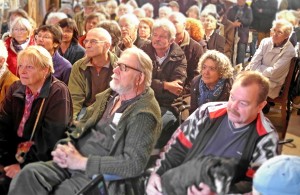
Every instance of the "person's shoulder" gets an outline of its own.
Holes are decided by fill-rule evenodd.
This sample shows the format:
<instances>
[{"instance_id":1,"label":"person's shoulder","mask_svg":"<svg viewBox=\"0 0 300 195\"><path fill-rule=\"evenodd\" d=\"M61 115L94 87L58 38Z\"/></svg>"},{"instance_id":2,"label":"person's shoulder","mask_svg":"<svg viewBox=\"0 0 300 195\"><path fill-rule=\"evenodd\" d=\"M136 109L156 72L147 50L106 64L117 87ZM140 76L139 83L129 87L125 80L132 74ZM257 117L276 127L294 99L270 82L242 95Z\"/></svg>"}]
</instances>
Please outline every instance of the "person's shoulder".
<instances>
[{"instance_id":1,"label":"person's shoulder","mask_svg":"<svg viewBox=\"0 0 300 195\"><path fill-rule=\"evenodd\" d=\"M85 57L82 58L77 61L73 64L72 69L80 69L78 68L86 69L87 65L90 61L90 58L89 58L85 56Z\"/></svg>"},{"instance_id":2,"label":"person's shoulder","mask_svg":"<svg viewBox=\"0 0 300 195\"><path fill-rule=\"evenodd\" d=\"M176 43L175 42L171 44L169 54L171 57L185 57L185 54L181 47Z\"/></svg>"}]
</instances>

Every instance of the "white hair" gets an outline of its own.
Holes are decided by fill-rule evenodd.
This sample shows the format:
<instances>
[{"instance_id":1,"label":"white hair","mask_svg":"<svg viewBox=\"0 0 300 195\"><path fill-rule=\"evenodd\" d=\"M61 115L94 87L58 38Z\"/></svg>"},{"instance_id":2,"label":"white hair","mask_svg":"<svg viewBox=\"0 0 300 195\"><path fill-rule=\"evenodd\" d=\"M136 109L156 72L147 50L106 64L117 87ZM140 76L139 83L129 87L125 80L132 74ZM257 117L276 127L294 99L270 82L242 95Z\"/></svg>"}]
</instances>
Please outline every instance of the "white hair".
<instances>
[{"instance_id":1,"label":"white hair","mask_svg":"<svg viewBox=\"0 0 300 195\"><path fill-rule=\"evenodd\" d=\"M121 20L126 20L130 22L130 24L132 24L137 28L139 24L139 20L136 15L135 15L131 13L130 14L126 14L122 15L119 19L119 23Z\"/></svg>"},{"instance_id":2,"label":"white hair","mask_svg":"<svg viewBox=\"0 0 300 195\"><path fill-rule=\"evenodd\" d=\"M54 19L58 20L59 21L63 19L68 18L68 16L63 12L51 12L47 17L46 24L48 25L52 25L51 21Z\"/></svg>"}]
</instances>

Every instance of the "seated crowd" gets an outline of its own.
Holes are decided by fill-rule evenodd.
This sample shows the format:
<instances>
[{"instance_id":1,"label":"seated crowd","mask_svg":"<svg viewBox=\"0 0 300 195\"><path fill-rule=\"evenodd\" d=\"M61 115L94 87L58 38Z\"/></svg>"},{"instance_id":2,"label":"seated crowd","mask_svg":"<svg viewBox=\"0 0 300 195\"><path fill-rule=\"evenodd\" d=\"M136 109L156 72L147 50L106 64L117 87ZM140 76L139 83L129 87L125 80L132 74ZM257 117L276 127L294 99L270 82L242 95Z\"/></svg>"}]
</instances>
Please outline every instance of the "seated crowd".
<instances>
[{"instance_id":1,"label":"seated crowd","mask_svg":"<svg viewBox=\"0 0 300 195\"><path fill-rule=\"evenodd\" d=\"M286 164L291 163L299 164L300 157L280 155L278 148L279 137L277 131L266 115L270 108L267 98L278 98L288 73L291 60L296 56L298 39L300 11L285 10L276 16L277 8L266 21L270 32L261 32L256 20L264 11L263 3L257 8L257 2L274 0L258 0L250 5L244 0L239 0L229 6L220 0L203 0L201 11L197 0L178 1L134 0L123 1L109 0L103 3L92 0L86 0L72 9L50 10L45 16L43 24L39 25L21 8L9 11L7 22L2 25L2 39L0 43L0 194L18 195L51 194L76 194L93 180L96 175L103 175L109 194L155 195L170 194L208 195L221 193L238 194L289 194L300 194L298 178L290 178L291 189L282 175L294 174ZM182 111L175 106L179 100L190 105L186 119L182 119ZM248 63L246 59L247 46L251 49ZM219 160L218 165L213 165L212 160ZM212 159L204 169L207 159ZM194 179L201 172L200 178ZM264 177L270 177L267 182Z\"/></svg>"}]
</instances>

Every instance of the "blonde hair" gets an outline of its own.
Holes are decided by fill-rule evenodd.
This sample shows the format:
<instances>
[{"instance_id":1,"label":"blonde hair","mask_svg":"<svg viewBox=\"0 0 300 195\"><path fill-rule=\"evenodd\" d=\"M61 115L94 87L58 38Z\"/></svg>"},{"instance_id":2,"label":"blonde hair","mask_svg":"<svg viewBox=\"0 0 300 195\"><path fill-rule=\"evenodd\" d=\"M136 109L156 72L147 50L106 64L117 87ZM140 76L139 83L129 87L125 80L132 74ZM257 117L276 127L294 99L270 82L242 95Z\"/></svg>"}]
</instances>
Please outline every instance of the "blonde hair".
<instances>
[{"instance_id":1,"label":"blonde hair","mask_svg":"<svg viewBox=\"0 0 300 195\"><path fill-rule=\"evenodd\" d=\"M36 66L43 68L49 68L50 72L54 74L54 70L52 57L50 54L44 47L35 45L34 46L30 46L19 52L17 58L17 62L18 66L19 66L22 60L25 59L32 64L33 64Z\"/></svg>"}]
</instances>

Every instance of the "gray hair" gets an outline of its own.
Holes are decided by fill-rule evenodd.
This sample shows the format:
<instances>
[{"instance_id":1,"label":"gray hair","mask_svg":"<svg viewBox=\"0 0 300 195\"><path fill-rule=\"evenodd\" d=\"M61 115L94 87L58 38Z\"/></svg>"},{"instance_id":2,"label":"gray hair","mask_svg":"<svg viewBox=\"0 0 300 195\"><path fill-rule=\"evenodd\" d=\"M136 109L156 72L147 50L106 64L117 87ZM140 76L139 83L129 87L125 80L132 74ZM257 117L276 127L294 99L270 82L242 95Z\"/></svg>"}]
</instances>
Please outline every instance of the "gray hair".
<instances>
[{"instance_id":1,"label":"gray hair","mask_svg":"<svg viewBox=\"0 0 300 195\"><path fill-rule=\"evenodd\" d=\"M171 17L173 17L177 19L180 23L185 24L186 22L186 18L182 13L178 12L173 12L169 15L169 19L171 19Z\"/></svg>"},{"instance_id":2,"label":"gray hair","mask_svg":"<svg viewBox=\"0 0 300 195\"><path fill-rule=\"evenodd\" d=\"M11 25L10 31L10 35L12 35L13 29L16 25L20 25L21 27L25 27L28 33L31 34L33 30L32 26L29 20L25 18L19 17L15 19Z\"/></svg>"},{"instance_id":3,"label":"gray hair","mask_svg":"<svg viewBox=\"0 0 300 195\"><path fill-rule=\"evenodd\" d=\"M129 21L130 24L136 26L134 27L138 28L139 22L139 20L136 15L132 14L133 13L130 13L122 15L119 19L119 23L121 20L125 20Z\"/></svg>"},{"instance_id":4,"label":"gray hair","mask_svg":"<svg viewBox=\"0 0 300 195\"><path fill-rule=\"evenodd\" d=\"M286 35L290 36L291 32L293 31L293 27L291 23L284 19L280 19L278 20L274 20L272 24L272 29L276 27L277 26L283 30L285 34Z\"/></svg>"},{"instance_id":5,"label":"gray hair","mask_svg":"<svg viewBox=\"0 0 300 195\"><path fill-rule=\"evenodd\" d=\"M153 33L155 29L161 28L165 31L168 32L169 36L169 40L174 39L175 39L176 35L176 29L173 23L167 19L158 19L157 21L156 19L153 25L153 29L152 31Z\"/></svg>"},{"instance_id":6,"label":"gray hair","mask_svg":"<svg viewBox=\"0 0 300 195\"><path fill-rule=\"evenodd\" d=\"M59 21L63 19L68 18L68 16L63 12L51 12L47 17L46 22L44 22L48 25L52 25L51 22L51 20L56 19Z\"/></svg>"},{"instance_id":7,"label":"gray hair","mask_svg":"<svg viewBox=\"0 0 300 195\"><path fill-rule=\"evenodd\" d=\"M162 10L163 11L167 14L167 18L172 12L172 9L170 7L164 6L159 8L159 14Z\"/></svg>"},{"instance_id":8,"label":"gray hair","mask_svg":"<svg viewBox=\"0 0 300 195\"><path fill-rule=\"evenodd\" d=\"M136 57L138 61L138 68L141 69L141 70L145 76L145 87L148 88L151 86L152 78L152 71L153 67L151 58L142 50L136 47L132 47L127 49L122 52L121 56L127 53L128 53L131 55L137 56Z\"/></svg>"},{"instance_id":9,"label":"gray hair","mask_svg":"<svg viewBox=\"0 0 300 195\"><path fill-rule=\"evenodd\" d=\"M202 71L202 68L204 64L204 62L208 59L210 59L216 63L217 69L218 72L221 77L225 79L228 78L232 78L233 76L233 70L234 70L230 61L228 57L224 54L218 51L214 50L207 50L201 57L199 60L198 66L198 70L200 73L201 75Z\"/></svg>"},{"instance_id":10,"label":"gray hair","mask_svg":"<svg viewBox=\"0 0 300 195\"><path fill-rule=\"evenodd\" d=\"M153 14L154 8L150 3L145 3L147 4L144 4L141 8L145 10L146 11L147 10L151 11L151 18L153 18Z\"/></svg>"}]
</instances>

